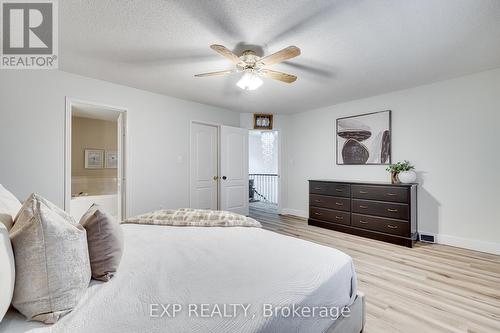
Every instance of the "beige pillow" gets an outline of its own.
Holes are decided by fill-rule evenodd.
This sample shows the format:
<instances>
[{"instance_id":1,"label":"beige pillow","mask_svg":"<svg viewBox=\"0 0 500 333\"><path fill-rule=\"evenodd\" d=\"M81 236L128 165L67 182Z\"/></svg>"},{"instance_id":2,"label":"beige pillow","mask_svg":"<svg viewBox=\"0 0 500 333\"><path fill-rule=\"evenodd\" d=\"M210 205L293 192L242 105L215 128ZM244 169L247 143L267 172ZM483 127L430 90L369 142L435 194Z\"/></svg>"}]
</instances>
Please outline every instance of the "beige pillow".
<instances>
[{"instance_id":1,"label":"beige pillow","mask_svg":"<svg viewBox=\"0 0 500 333\"><path fill-rule=\"evenodd\" d=\"M0 225L0 323L10 306L13 294L15 278L15 266L12 248L8 230L1 222Z\"/></svg>"},{"instance_id":2,"label":"beige pillow","mask_svg":"<svg viewBox=\"0 0 500 333\"><path fill-rule=\"evenodd\" d=\"M4 224L9 231L12 226L13 222L15 218L21 207L20 201L10 192L6 189L0 184L0 222Z\"/></svg>"},{"instance_id":3,"label":"beige pillow","mask_svg":"<svg viewBox=\"0 0 500 333\"><path fill-rule=\"evenodd\" d=\"M95 204L82 216L80 222L87 231L87 238L92 276L95 279L103 281L109 281L116 272L120 263L123 251L123 232L119 223L113 217L108 214L99 206Z\"/></svg>"},{"instance_id":4,"label":"beige pillow","mask_svg":"<svg viewBox=\"0 0 500 333\"><path fill-rule=\"evenodd\" d=\"M16 218L10 233L15 259L16 280L12 304L16 309L29 319L50 323L54 323L63 315L71 311L76 305L89 284L91 275L86 237L86 233L83 227L75 222L71 216L40 196L32 194L25 202Z\"/></svg>"}]
</instances>

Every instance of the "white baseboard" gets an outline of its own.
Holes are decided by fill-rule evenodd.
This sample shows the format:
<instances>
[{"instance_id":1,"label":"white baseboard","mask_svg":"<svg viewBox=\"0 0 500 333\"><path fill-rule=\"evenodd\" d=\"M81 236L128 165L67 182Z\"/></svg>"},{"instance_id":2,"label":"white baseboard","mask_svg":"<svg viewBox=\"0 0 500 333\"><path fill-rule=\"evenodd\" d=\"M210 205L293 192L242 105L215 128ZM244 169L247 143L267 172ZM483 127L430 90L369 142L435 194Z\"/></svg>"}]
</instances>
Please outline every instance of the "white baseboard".
<instances>
[{"instance_id":1,"label":"white baseboard","mask_svg":"<svg viewBox=\"0 0 500 333\"><path fill-rule=\"evenodd\" d=\"M435 236L436 243L446 245L458 247L482 252L500 255L500 243L469 239L449 235L428 233L423 230L421 233ZM304 218L308 218L308 212L301 210L287 208L283 208L281 213L285 215L292 215Z\"/></svg>"},{"instance_id":2,"label":"white baseboard","mask_svg":"<svg viewBox=\"0 0 500 333\"><path fill-rule=\"evenodd\" d=\"M304 218L308 218L308 212L306 211L294 209L287 208L283 208L281 211L281 214L286 215L291 215L300 217Z\"/></svg>"},{"instance_id":3,"label":"white baseboard","mask_svg":"<svg viewBox=\"0 0 500 333\"><path fill-rule=\"evenodd\" d=\"M437 234L436 237L436 243L441 244L452 246L473 250L483 252L500 255L500 243L476 240L463 238L449 235Z\"/></svg>"}]
</instances>

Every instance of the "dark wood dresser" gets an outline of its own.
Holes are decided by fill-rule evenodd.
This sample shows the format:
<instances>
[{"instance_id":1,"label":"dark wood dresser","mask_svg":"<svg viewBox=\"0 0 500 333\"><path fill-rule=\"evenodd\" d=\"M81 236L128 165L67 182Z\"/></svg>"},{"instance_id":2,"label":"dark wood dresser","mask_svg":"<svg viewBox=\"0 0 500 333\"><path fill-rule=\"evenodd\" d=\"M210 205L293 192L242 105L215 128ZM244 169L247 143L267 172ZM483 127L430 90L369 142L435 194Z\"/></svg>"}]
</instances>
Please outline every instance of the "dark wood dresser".
<instances>
[{"instance_id":1,"label":"dark wood dresser","mask_svg":"<svg viewBox=\"0 0 500 333\"><path fill-rule=\"evenodd\" d=\"M410 247L417 239L417 184L370 183L327 180L309 180L309 224L330 229Z\"/></svg>"}]
</instances>

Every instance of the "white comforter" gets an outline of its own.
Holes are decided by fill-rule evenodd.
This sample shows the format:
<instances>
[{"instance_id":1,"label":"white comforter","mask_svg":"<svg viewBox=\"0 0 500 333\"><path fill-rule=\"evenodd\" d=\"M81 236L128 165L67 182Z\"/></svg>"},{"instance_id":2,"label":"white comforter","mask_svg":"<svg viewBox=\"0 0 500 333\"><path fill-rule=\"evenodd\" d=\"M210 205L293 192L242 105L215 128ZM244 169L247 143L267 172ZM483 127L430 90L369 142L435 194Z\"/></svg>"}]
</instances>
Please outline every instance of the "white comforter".
<instances>
[{"instance_id":1,"label":"white comforter","mask_svg":"<svg viewBox=\"0 0 500 333\"><path fill-rule=\"evenodd\" d=\"M334 323L331 318L303 318L265 317L264 304L288 306L296 305L342 307L351 303L356 295L356 279L351 258L345 254L334 249L257 228L177 227L138 225L123 225L125 237L125 251L119 271L111 281L106 283L92 282L84 298L74 310L54 325L29 329L40 324L26 322L13 312L9 313L0 325L0 332L51 332L58 333L117 332L322 332ZM201 306L208 303L212 313L216 303L221 311L225 304L242 304L249 307L246 317L241 307L235 318L225 318L216 314L211 318L196 317L195 313L202 315ZM180 304L183 308L174 317L158 317L162 312L161 305ZM189 313L189 304L198 304L197 311ZM151 310L156 317L150 317ZM225 315L233 313L228 310Z\"/></svg>"}]
</instances>

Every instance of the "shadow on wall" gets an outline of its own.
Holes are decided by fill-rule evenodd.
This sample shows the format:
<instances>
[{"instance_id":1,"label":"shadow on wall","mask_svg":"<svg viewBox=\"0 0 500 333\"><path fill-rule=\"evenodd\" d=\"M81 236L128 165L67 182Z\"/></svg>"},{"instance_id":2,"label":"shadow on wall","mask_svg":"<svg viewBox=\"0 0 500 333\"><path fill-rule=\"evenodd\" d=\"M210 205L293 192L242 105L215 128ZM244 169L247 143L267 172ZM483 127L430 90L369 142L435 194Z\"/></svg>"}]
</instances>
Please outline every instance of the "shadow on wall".
<instances>
[{"instance_id":1,"label":"shadow on wall","mask_svg":"<svg viewBox=\"0 0 500 333\"><path fill-rule=\"evenodd\" d=\"M435 235L439 234L440 207L441 205L437 200L425 187L425 172L417 172L419 181L418 194L418 229L419 233L429 233Z\"/></svg>"}]
</instances>

